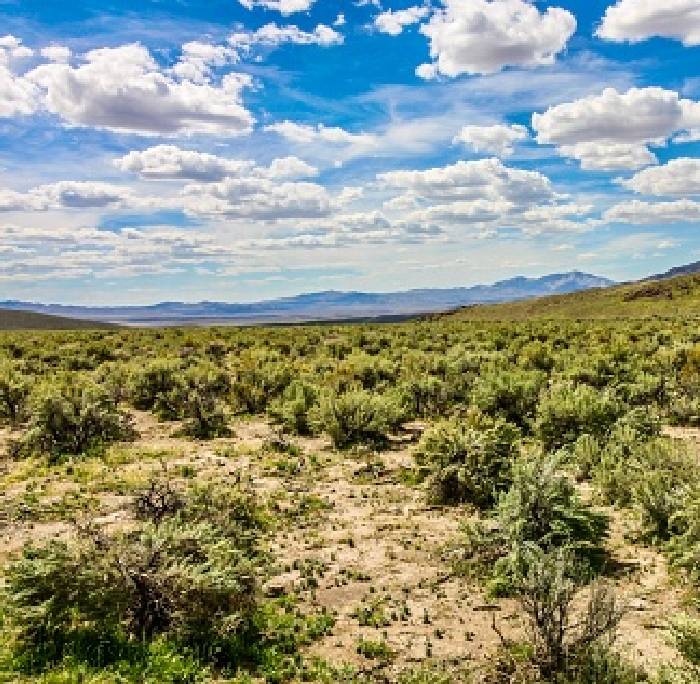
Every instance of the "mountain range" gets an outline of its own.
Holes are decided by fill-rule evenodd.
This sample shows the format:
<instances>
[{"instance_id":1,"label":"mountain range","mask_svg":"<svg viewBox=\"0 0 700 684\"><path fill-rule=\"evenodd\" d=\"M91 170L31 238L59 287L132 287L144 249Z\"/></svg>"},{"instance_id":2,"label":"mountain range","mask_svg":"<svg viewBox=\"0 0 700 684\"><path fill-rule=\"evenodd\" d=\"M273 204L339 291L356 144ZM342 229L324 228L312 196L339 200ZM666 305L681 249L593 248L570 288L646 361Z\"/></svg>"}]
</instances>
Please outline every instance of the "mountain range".
<instances>
[{"instance_id":1,"label":"mountain range","mask_svg":"<svg viewBox=\"0 0 700 684\"><path fill-rule=\"evenodd\" d=\"M437 313L475 304L504 302L611 286L615 282L606 278L577 271L534 278L517 277L487 285L441 289L417 289L400 292L374 293L351 291L324 291L250 303L231 303L204 301L196 303L166 302L143 306L79 306L35 303L14 300L0 301L0 309L26 311L92 321L140 326L233 324L242 325L359 319L388 319L405 317L426 313Z\"/></svg>"}]
</instances>

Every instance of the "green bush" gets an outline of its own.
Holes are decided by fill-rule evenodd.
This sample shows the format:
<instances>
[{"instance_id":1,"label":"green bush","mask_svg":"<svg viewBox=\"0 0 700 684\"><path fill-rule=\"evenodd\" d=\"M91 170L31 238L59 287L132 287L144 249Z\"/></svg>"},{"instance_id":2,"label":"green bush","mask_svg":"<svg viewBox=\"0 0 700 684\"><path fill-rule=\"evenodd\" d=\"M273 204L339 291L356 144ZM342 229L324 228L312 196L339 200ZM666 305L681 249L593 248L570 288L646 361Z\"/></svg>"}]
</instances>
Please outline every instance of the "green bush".
<instances>
[{"instance_id":1,"label":"green bush","mask_svg":"<svg viewBox=\"0 0 700 684\"><path fill-rule=\"evenodd\" d=\"M135 435L130 415L119 410L104 390L96 385L79 382L62 386L45 386L33 397L31 415L26 432L13 448L15 455L38 453L48 455L53 461L64 455L78 455L112 442L133 439Z\"/></svg>"},{"instance_id":2,"label":"green bush","mask_svg":"<svg viewBox=\"0 0 700 684\"><path fill-rule=\"evenodd\" d=\"M683 572L694 586L700 585L700 499L698 486L688 488L685 496L676 504L676 509L670 520L669 525L672 533L667 548L670 563L673 568Z\"/></svg>"},{"instance_id":3,"label":"green bush","mask_svg":"<svg viewBox=\"0 0 700 684\"><path fill-rule=\"evenodd\" d=\"M130 392L131 401L136 408L144 410L154 410L165 418L176 417L177 413L169 408L170 403L168 399L181 385L180 375L182 371L178 362L167 359L156 359L133 373L130 385Z\"/></svg>"},{"instance_id":4,"label":"green bush","mask_svg":"<svg viewBox=\"0 0 700 684\"><path fill-rule=\"evenodd\" d=\"M518 581L528 572L528 559L539 550L546 553L558 550L571 551L580 562L588 564L592 570L600 565L604 557L602 544L607 534L608 519L581 501L572 482L561 470L561 463L558 457L537 455L517 460L513 473L513 484L500 498L489 525L479 522L466 525L466 550L467 564L490 577L489 586L491 593L498 595L510 594L516 591Z\"/></svg>"},{"instance_id":5,"label":"green bush","mask_svg":"<svg viewBox=\"0 0 700 684\"><path fill-rule=\"evenodd\" d=\"M184 434L197 439L209 439L229 436L231 432L225 411L220 401L205 387L196 386L187 390L183 405L182 412L185 420L180 431Z\"/></svg>"},{"instance_id":6,"label":"green bush","mask_svg":"<svg viewBox=\"0 0 700 684\"><path fill-rule=\"evenodd\" d=\"M313 421L319 430L328 434L336 448L345 448L356 444L379 445L385 443L389 433L401 424L403 417L402 409L397 398L377 394L363 390L352 390L341 394L327 393L321 397L320 404L314 412Z\"/></svg>"},{"instance_id":7,"label":"green bush","mask_svg":"<svg viewBox=\"0 0 700 684\"><path fill-rule=\"evenodd\" d=\"M24 667L43 669L68 657L95 667L139 656L134 650L155 644L160 637L194 655L198 661L219 666L233 665L242 648L249 650L254 646L258 605L257 585L263 558L259 538L267 523L251 492L239 487L198 486L181 494L164 482L154 482L135 499L135 508L143 524L108 534L93 526L80 527L73 538L52 541L44 546L27 546L19 559L10 565L7 576L7 611L14 636L14 652Z\"/></svg>"},{"instance_id":8,"label":"green bush","mask_svg":"<svg viewBox=\"0 0 700 684\"><path fill-rule=\"evenodd\" d=\"M536 434L542 442L546 450L557 449L575 442L583 434L589 434L596 437L604 437L624 411L624 404L608 391L599 391L587 385L574 385L564 384L553 386L542 398L538 406L535 428Z\"/></svg>"},{"instance_id":9,"label":"green bush","mask_svg":"<svg viewBox=\"0 0 700 684\"><path fill-rule=\"evenodd\" d=\"M8 425L14 427L25 421L28 415L28 404L31 386L30 379L18 372L11 365L5 365L0 370L0 424Z\"/></svg>"},{"instance_id":10,"label":"green bush","mask_svg":"<svg viewBox=\"0 0 700 684\"><path fill-rule=\"evenodd\" d=\"M509 371L498 369L494 369L480 375L477 379L472 390L471 400L473 404L483 412L495 417L500 417L523 428L530 428L537 408L540 393L546 381L546 374L536 371Z\"/></svg>"},{"instance_id":11,"label":"green bush","mask_svg":"<svg viewBox=\"0 0 700 684\"><path fill-rule=\"evenodd\" d=\"M516 427L502 420L493 420L473 414L468 420L455 419L439 423L428 430L421 439L416 452L416 458L419 464L428 468L431 473L431 486L433 497L440 503L452 503L469 502L480 508L490 508L495 502L500 493L510 486L513 462L518 453L520 432Z\"/></svg>"},{"instance_id":12,"label":"green bush","mask_svg":"<svg viewBox=\"0 0 700 684\"><path fill-rule=\"evenodd\" d=\"M317 386L302 380L294 380L285 390L280 398L272 402L268 411L275 422L282 426L284 430L293 434L306 435L310 434L313 430L310 419L310 411L318 402L319 392Z\"/></svg>"},{"instance_id":13,"label":"green bush","mask_svg":"<svg viewBox=\"0 0 700 684\"><path fill-rule=\"evenodd\" d=\"M53 541L41 548L27 548L21 559L10 567L8 573L10 613L19 630L18 642L21 653L35 662L56 663L66 655L79 655L89 661L93 644L106 643L115 649L114 658L129 640L149 641L161 633L186 647L223 646L231 634L245 627L255 607L255 568L244 554L221 535L216 527L206 523L183 525L171 519L158 526L147 525L135 532L127 532L108 537L96 533L84 535L73 542Z\"/></svg>"}]
</instances>

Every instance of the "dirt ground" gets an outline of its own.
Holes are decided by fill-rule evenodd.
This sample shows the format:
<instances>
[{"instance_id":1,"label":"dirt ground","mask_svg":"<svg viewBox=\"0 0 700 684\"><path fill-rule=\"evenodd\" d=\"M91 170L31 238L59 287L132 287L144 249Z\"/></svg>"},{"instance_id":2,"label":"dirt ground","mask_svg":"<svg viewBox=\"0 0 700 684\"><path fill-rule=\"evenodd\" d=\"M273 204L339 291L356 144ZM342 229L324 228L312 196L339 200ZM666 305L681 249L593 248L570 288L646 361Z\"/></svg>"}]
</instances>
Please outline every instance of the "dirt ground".
<instances>
[{"instance_id":1,"label":"dirt ground","mask_svg":"<svg viewBox=\"0 0 700 684\"><path fill-rule=\"evenodd\" d=\"M112 447L105 456L49 467L41 460L16 462L4 457L0 462L0 563L6 562L23 544L71 533L70 519L90 515L107 525L128 521L131 495L165 467L174 478L219 481L244 478L287 517L290 523L280 528L272 542L274 565L264 590L269 596L293 590L308 609L324 608L338 617L331 634L309 647L309 652L337 665L348 663L367 673L382 670L391 681L392 674L428 660L460 668L483 660L500 642L492 623L507 637L522 635L526 625L514 601L487 599L478 587L453 573L450 559L470 512L462 507L440 508L429 506L422 488L409 484L404 472L413 465L411 438L396 442L391 450L378 454L337 453L322 439L293 438L298 454L277 452L268 446L275 431L262 420L239 421L231 438L197 442L172 436L175 425L158 422L147 413L135 414L140 438L134 443ZM683 611L683 591L670 580L662 554L629 541L630 524L621 512L609 511L613 522L608 548L619 570L611 580L628 609L620 631L620 649L635 662L650 668L675 659L665 631L670 617ZM700 453L700 430L672 430L668 434L685 442ZM361 640L385 645L384 656L370 659L357 652ZM0 432L0 451L5 452L11 433Z\"/></svg>"}]
</instances>

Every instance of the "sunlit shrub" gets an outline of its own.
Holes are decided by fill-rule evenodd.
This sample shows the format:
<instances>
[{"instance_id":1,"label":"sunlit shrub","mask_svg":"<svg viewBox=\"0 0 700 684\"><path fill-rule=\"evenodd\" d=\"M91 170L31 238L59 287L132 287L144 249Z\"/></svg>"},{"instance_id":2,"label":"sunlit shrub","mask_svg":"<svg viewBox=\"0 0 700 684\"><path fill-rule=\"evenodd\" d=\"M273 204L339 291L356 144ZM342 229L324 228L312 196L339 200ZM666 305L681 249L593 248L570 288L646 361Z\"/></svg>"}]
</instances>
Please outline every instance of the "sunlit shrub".
<instances>
[{"instance_id":1,"label":"sunlit shrub","mask_svg":"<svg viewBox=\"0 0 700 684\"><path fill-rule=\"evenodd\" d=\"M295 380L286 388L280 398L272 402L268 411L272 418L288 432L301 435L309 435L313 430L310 417L311 409L318 403L319 391L317 386L302 380Z\"/></svg>"},{"instance_id":2,"label":"sunlit shrub","mask_svg":"<svg viewBox=\"0 0 700 684\"><path fill-rule=\"evenodd\" d=\"M624 411L624 404L608 391L599 391L587 385L574 385L564 384L553 386L542 398L538 406L535 431L546 449L556 449L575 442L583 433L598 437L605 435Z\"/></svg>"},{"instance_id":3,"label":"sunlit shrub","mask_svg":"<svg viewBox=\"0 0 700 684\"><path fill-rule=\"evenodd\" d=\"M482 416L474 415L466 419L454 419L439 423L428 430L421 439L416 454L417 462L431 471L431 489L433 497L441 503L469 502L480 508L488 508L494 504L499 494L510 486L513 463L518 451L520 433L516 427L500 419L492 420Z\"/></svg>"},{"instance_id":4,"label":"sunlit shrub","mask_svg":"<svg viewBox=\"0 0 700 684\"><path fill-rule=\"evenodd\" d=\"M30 379L18 372L10 365L0 366L0 424L5 424L11 426L16 426L26 420L28 413L28 402L31 389Z\"/></svg>"},{"instance_id":5,"label":"sunlit shrub","mask_svg":"<svg viewBox=\"0 0 700 684\"><path fill-rule=\"evenodd\" d=\"M135 435L130 415L118 409L104 390L98 386L88 383L43 386L32 401L31 417L24 435L12 448L17 456L32 453L45 454L54 460L63 455L77 455L116 441L133 439Z\"/></svg>"},{"instance_id":6,"label":"sunlit shrub","mask_svg":"<svg viewBox=\"0 0 700 684\"><path fill-rule=\"evenodd\" d=\"M342 394L328 393L322 395L319 406L314 412L314 422L318 429L328 434L336 448L343 448L356 444L378 445L385 442L389 433L400 425L403 418L403 413L398 398L376 394L363 390L353 390Z\"/></svg>"},{"instance_id":7,"label":"sunlit shrub","mask_svg":"<svg viewBox=\"0 0 700 684\"><path fill-rule=\"evenodd\" d=\"M522 427L530 427L538 404L539 395L547 377L543 373L536 371L510 371L495 369L479 375L473 387L471 399L474 405L484 412L495 417L501 417L510 422Z\"/></svg>"}]
</instances>

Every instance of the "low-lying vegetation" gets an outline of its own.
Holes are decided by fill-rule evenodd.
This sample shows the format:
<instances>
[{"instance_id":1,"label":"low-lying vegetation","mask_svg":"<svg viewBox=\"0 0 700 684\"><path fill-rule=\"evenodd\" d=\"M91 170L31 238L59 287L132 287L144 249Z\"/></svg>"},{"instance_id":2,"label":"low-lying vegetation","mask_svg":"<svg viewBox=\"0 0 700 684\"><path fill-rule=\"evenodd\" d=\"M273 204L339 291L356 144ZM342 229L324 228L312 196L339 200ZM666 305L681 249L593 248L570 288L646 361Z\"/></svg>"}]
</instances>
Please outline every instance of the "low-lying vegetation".
<instances>
[{"instance_id":1,"label":"low-lying vegetation","mask_svg":"<svg viewBox=\"0 0 700 684\"><path fill-rule=\"evenodd\" d=\"M344 682L619 684L686 684L699 677L700 517L695 429L700 423L700 338L693 323L677 319L593 322L472 323L446 318L398 324L257 329L17 333L0 335L0 420L4 448L0 520L7 547L2 553L0 673L12 682ZM642 633L648 653L635 657L634 640Z\"/></svg>"}]
</instances>

